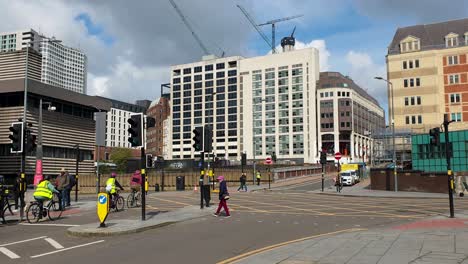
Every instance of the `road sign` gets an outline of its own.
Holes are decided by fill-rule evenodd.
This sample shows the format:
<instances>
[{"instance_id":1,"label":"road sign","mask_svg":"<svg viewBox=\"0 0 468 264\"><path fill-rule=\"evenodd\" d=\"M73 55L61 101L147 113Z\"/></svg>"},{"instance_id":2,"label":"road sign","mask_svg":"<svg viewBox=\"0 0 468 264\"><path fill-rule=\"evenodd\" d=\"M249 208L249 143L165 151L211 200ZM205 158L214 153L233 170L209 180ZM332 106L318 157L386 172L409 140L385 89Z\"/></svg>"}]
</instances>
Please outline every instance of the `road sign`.
<instances>
[{"instance_id":1,"label":"road sign","mask_svg":"<svg viewBox=\"0 0 468 264\"><path fill-rule=\"evenodd\" d=\"M100 193L98 194L97 209L97 214L99 218L100 222L100 227L105 227L105 223L104 223L108 215L109 211L109 197L107 193Z\"/></svg>"},{"instance_id":2,"label":"road sign","mask_svg":"<svg viewBox=\"0 0 468 264\"><path fill-rule=\"evenodd\" d=\"M336 152L338 153L335 153L335 158L336 160L340 160L342 156L340 152Z\"/></svg>"},{"instance_id":3,"label":"road sign","mask_svg":"<svg viewBox=\"0 0 468 264\"><path fill-rule=\"evenodd\" d=\"M265 164L272 164L272 159L269 157L267 157L265 161Z\"/></svg>"}]
</instances>

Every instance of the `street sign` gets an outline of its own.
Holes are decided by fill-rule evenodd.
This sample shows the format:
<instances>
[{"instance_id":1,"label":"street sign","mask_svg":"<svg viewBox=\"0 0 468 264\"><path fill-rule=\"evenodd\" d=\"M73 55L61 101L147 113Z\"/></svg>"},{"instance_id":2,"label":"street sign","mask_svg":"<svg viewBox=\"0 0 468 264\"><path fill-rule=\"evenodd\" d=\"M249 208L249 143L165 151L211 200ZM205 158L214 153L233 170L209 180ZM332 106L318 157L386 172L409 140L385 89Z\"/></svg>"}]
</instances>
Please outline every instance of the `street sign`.
<instances>
[{"instance_id":1,"label":"street sign","mask_svg":"<svg viewBox=\"0 0 468 264\"><path fill-rule=\"evenodd\" d=\"M335 158L336 160L340 160L342 156L340 152L336 152L338 153L335 153Z\"/></svg>"},{"instance_id":2,"label":"street sign","mask_svg":"<svg viewBox=\"0 0 468 264\"><path fill-rule=\"evenodd\" d=\"M97 214L100 221L100 227L105 227L105 223L104 223L108 215L109 211L109 197L107 193L100 193L98 194L97 209Z\"/></svg>"},{"instance_id":3,"label":"street sign","mask_svg":"<svg viewBox=\"0 0 468 264\"><path fill-rule=\"evenodd\" d=\"M267 157L265 161L265 164L272 164L272 159L269 157Z\"/></svg>"}]
</instances>

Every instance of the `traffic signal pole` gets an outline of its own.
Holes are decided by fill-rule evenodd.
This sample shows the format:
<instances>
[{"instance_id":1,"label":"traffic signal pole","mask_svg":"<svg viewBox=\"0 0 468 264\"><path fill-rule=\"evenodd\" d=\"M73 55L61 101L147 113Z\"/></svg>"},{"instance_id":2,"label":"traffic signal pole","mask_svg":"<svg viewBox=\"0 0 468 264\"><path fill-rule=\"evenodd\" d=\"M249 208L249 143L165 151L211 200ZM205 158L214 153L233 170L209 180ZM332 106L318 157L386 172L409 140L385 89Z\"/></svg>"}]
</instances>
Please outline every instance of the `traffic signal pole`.
<instances>
[{"instance_id":1,"label":"traffic signal pole","mask_svg":"<svg viewBox=\"0 0 468 264\"><path fill-rule=\"evenodd\" d=\"M443 127L444 125L445 143L446 158L447 166L448 185L449 195L450 217L450 218L454 218L454 208L453 197L454 181L453 174L451 168L451 154L452 154L449 148L449 124L454 121L449 121L448 118L448 114L444 114L444 120Z\"/></svg>"},{"instance_id":2,"label":"traffic signal pole","mask_svg":"<svg viewBox=\"0 0 468 264\"><path fill-rule=\"evenodd\" d=\"M144 221L146 220L146 193L145 189L146 177L146 173L145 169L146 161L145 149L142 145L141 150L141 202L142 206L141 215L141 220Z\"/></svg>"}]
</instances>

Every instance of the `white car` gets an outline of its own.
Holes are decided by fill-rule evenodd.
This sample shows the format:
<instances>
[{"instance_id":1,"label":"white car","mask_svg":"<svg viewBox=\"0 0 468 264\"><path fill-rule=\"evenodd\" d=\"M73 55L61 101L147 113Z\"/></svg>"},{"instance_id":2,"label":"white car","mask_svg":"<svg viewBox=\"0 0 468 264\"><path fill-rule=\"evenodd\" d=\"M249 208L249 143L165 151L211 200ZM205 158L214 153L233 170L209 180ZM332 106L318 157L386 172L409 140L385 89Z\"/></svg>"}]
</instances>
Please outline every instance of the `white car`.
<instances>
[{"instance_id":1,"label":"white car","mask_svg":"<svg viewBox=\"0 0 468 264\"><path fill-rule=\"evenodd\" d=\"M343 171L345 172L340 172L340 175L343 186L344 185L350 186L355 184L355 178L352 174L351 171Z\"/></svg>"},{"instance_id":2,"label":"white car","mask_svg":"<svg viewBox=\"0 0 468 264\"><path fill-rule=\"evenodd\" d=\"M355 183L356 183L360 182L360 178L356 170L351 170L353 171L350 171L352 176L353 176L355 180L354 179Z\"/></svg>"}]
</instances>

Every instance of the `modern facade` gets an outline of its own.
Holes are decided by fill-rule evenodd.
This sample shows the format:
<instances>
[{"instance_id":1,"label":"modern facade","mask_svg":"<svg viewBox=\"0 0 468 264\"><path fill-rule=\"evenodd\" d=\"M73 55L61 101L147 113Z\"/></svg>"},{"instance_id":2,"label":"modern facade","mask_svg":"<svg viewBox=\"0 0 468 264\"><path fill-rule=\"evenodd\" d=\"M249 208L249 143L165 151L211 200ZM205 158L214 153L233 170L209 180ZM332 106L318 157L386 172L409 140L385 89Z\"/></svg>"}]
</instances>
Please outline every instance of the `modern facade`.
<instances>
[{"instance_id":1,"label":"modern facade","mask_svg":"<svg viewBox=\"0 0 468 264\"><path fill-rule=\"evenodd\" d=\"M193 149L192 131L195 127L208 125L213 127L213 154L219 157L227 156L233 159L237 159L240 152L238 143L239 139L238 131L239 127L239 97L238 78L239 56L220 58L205 55L204 60L188 64L171 66L170 102L172 107L168 133L169 139L168 156L172 159L192 159L201 155Z\"/></svg>"},{"instance_id":2,"label":"modern facade","mask_svg":"<svg viewBox=\"0 0 468 264\"><path fill-rule=\"evenodd\" d=\"M314 47L299 50L289 49L282 53L239 60L239 102L238 117L241 121L238 131L238 136L240 147L238 154L246 152L248 159L264 159L276 155L277 160L292 160L307 163L316 163L319 159L317 132L316 84L319 78L319 68L318 51Z\"/></svg>"},{"instance_id":3,"label":"modern facade","mask_svg":"<svg viewBox=\"0 0 468 264\"><path fill-rule=\"evenodd\" d=\"M94 174L93 152L95 144L95 122L93 118L93 112L110 110L110 102L104 99L85 95L45 84L35 80L28 80L27 113L27 122L32 124L31 130L33 135L38 135L39 105L40 99L55 107L56 111L47 111L47 104L43 104L43 126L42 130L43 140L43 174L49 175L58 174L61 168L65 168L71 173L75 174L76 158L75 146L79 145L83 161L79 163L79 174ZM16 175L20 170L21 155L10 153L11 140L7 137L10 133L9 128L12 122L18 122L18 119L23 117L24 105L23 101L25 80L21 79L0 81L0 175ZM26 154L26 173L28 177L34 175L36 158L36 153L33 151Z\"/></svg>"},{"instance_id":4,"label":"modern facade","mask_svg":"<svg viewBox=\"0 0 468 264\"><path fill-rule=\"evenodd\" d=\"M375 155L374 142L373 137L385 130L385 115L384 110L380 107L378 102L363 89L356 84L352 79L337 72L321 72L317 90L318 110L319 117L318 117L320 129L318 140L322 150L326 151L328 160L334 160L334 154L339 151L342 155L341 162L367 162Z\"/></svg>"},{"instance_id":5,"label":"modern facade","mask_svg":"<svg viewBox=\"0 0 468 264\"><path fill-rule=\"evenodd\" d=\"M146 108L141 106L120 101L102 97L98 97L107 100L111 102L111 109L107 113L106 117L105 134L105 146L112 147L132 148L128 141L129 135L128 131L129 125L127 121L130 118L131 114L138 113L146 113Z\"/></svg>"},{"instance_id":6,"label":"modern facade","mask_svg":"<svg viewBox=\"0 0 468 264\"><path fill-rule=\"evenodd\" d=\"M40 53L42 57L41 70L41 82L76 92L86 94L87 80L87 56L80 50L57 43L47 42L45 37L31 29L21 31L0 33L0 53L12 53L20 52L24 50L28 47ZM30 44L31 41L35 43Z\"/></svg>"},{"instance_id":7,"label":"modern facade","mask_svg":"<svg viewBox=\"0 0 468 264\"><path fill-rule=\"evenodd\" d=\"M17 51L4 52L0 52L0 81L17 79L21 78L24 79L26 74L26 53L28 57L28 67L27 71L28 79L36 80L37 81L41 81L42 57L36 50L30 48L28 52L26 52L26 49Z\"/></svg>"},{"instance_id":8,"label":"modern facade","mask_svg":"<svg viewBox=\"0 0 468 264\"><path fill-rule=\"evenodd\" d=\"M388 88L393 89L395 124L396 129L403 128L410 128L413 133L428 133L429 129L440 126L443 121L444 114L448 114L450 119L456 121L450 125L450 130L468 130L468 65L467 61L468 47L468 19L461 19L446 22L398 28L389 47L387 57L387 79L393 84ZM392 94L390 90L389 97L389 105L391 114Z\"/></svg>"},{"instance_id":9,"label":"modern facade","mask_svg":"<svg viewBox=\"0 0 468 264\"><path fill-rule=\"evenodd\" d=\"M154 158L156 156L160 156L166 159L168 155L164 155L168 152L164 148L164 123L170 115L169 96L163 95L163 96L153 101L146 112L147 116L155 119L155 126L147 129L146 152L148 154L152 154Z\"/></svg>"}]
</instances>

